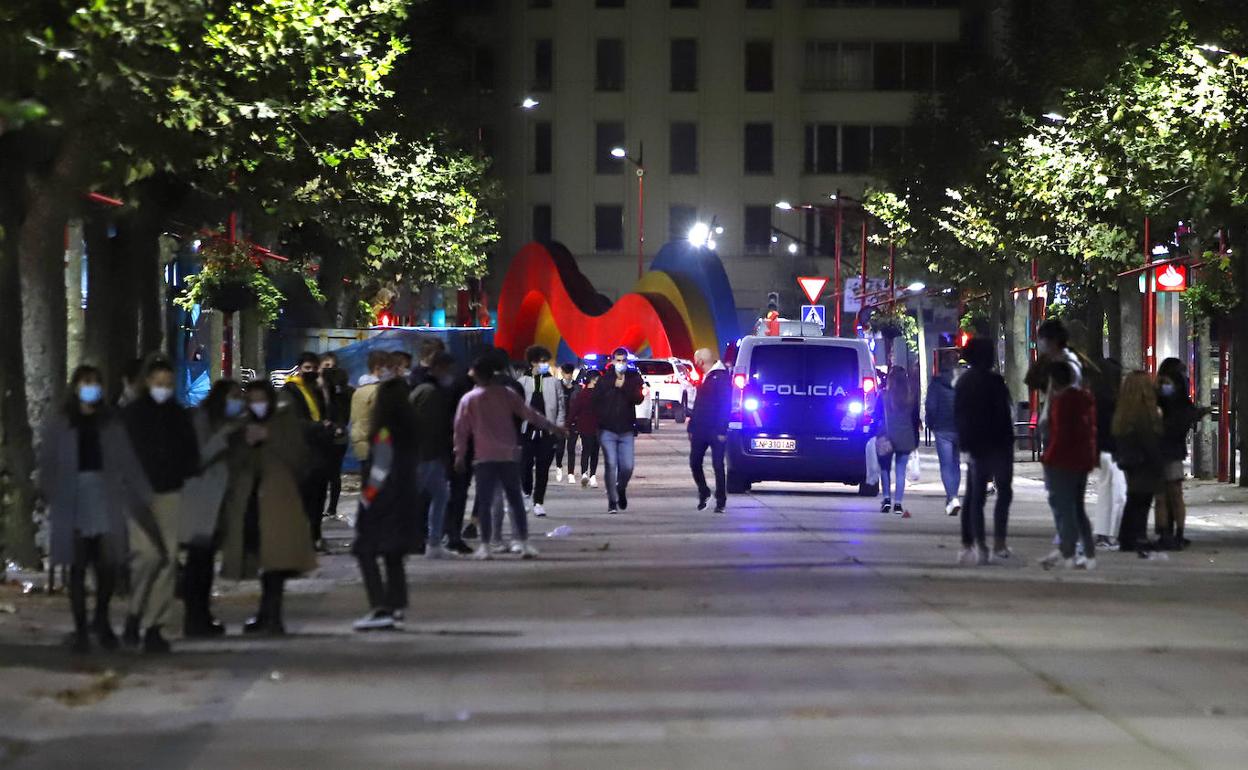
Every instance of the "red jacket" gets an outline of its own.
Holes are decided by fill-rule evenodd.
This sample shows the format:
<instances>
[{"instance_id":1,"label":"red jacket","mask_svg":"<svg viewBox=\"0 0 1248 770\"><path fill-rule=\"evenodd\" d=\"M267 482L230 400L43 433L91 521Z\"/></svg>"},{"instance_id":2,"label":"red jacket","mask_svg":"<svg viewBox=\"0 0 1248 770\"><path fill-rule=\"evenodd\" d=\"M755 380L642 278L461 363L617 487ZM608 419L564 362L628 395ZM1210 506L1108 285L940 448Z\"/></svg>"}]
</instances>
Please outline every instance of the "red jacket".
<instances>
[{"instance_id":1,"label":"red jacket","mask_svg":"<svg viewBox=\"0 0 1248 770\"><path fill-rule=\"evenodd\" d=\"M1073 387L1063 390L1051 399L1049 415L1049 444L1042 457L1042 463L1052 467L1077 472L1089 472L1098 465L1096 408L1094 398L1088 391L1081 388Z\"/></svg>"},{"instance_id":2,"label":"red jacket","mask_svg":"<svg viewBox=\"0 0 1248 770\"><path fill-rule=\"evenodd\" d=\"M598 420L593 399L593 391L586 387L582 386L572 394L568 410L567 425L568 429L579 435L597 435L599 431Z\"/></svg>"}]
</instances>

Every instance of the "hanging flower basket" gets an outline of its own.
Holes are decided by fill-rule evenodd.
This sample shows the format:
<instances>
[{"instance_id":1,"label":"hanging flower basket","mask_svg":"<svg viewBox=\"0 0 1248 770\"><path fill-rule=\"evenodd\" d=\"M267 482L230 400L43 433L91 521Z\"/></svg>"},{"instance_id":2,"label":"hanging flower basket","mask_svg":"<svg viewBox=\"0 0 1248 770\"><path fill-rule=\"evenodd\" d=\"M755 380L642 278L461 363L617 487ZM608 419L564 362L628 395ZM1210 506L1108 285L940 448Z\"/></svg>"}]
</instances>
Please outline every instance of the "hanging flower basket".
<instances>
[{"instance_id":1,"label":"hanging flower basket","mask_svg":"<svg viewBox=\"0 0 1248 770\"><path fill-rule=\"evenodd\" d=\"M203 305L212 309L228 313L238 312L254 306L256 302L256 296L250 285L240 280L225 280L206 287L203 298Z\"/></svg>"}]
</instances>

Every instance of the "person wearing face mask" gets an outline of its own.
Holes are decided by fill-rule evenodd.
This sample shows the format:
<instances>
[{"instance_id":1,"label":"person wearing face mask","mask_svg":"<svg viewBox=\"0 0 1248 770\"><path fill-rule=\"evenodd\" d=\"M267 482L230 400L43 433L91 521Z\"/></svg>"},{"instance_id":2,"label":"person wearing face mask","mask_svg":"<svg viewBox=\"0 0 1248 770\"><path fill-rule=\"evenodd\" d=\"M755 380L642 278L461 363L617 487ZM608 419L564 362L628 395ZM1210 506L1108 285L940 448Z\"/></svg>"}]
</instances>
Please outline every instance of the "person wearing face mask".
<instances>
[{"instance_id":1,"label":"person wearing face mask","mask_svg":"<svg viewBox=\"0 0 1248 770\"><path fill-rule=\"evenodd\" d=\"M525 358L529 371L519 378L525 403L559 427L563 427L566 421L566 405L561 385L551 372L551 352L544 347L535 345L527 349ZM539 426L526 422L521 426L522 446L522 486L527 501L531 501L531 509L535 517L545 517L544 501L550 471L554 458L555 435Z\"/></svg>"},{"instance_id":2,"label":"person wearing face mask","mask_svg":"<svg viewBox=\"0 0 1248 770\"><path fill-rule=\"evenodd\" d=\"M418 386L434 379L431 369L434 358L446 352L446 344L438 337L427 337L421 341L418 351L418 360L415 366L411 366L410 357L408 361L410 371L406 378L409 388L414 389Z\"/></svg>"},{"instance_id":3,"label":"person wearing face mask","mask_svg":"<svg viewBox=\"0 0 1248 770\"><path fill-rule=\"evenodd\" d=\"M304 512L298 479L307 461L307 449L297 417L288 409L278 409L278 395L266 378L250 383L246 389L247 411L240 439L231 448L229 482L222 514L222 578L234 580L261 578L261 594L258 612L244 624L244 634L285 634L283 611L284 587L288 579L316 568L316 555Z\"/></svg>"},{"instance_id":4,"label":"person wearing face mask","mask_svg":"<svg viewBox=\"0 0 1248 770\"><path fill-rule=\"evenodd\" d=\"M320 358L316 353L306 352L300 355L298 371L288 379L283 389L283 399L297 417L308 451L308 456L301 487L305 513L316 549L321 552L327 551L322 535L322 520L329 492L330 458L333 452L334 423L330 418L329 408L319 384L320 376Z\"/></svg>"},{"instance_id":5,"label":"person wearing face mask","mask_svg":"<svg viewBox=\"0 0 1248 770\"><path fill-rule=\"evenodd\" d=\"M349 444L348 430L353 392L347 372L339 367L335 353L325 353L320 358L320 385L327 409L327 417L332 425L332 438L327 457L328 504L324 512L325 516L332 517L336 516L342 488L342 466Z\"/></svg>"},{"instance_id":6,"label":"person wearing face mask","mask_svg":"<svg viewBox=\"0 0 1248 770\"><path fill-rule=\"evenodd\" d=\"M1025 383L1030 389L1043 392L1043 401L1037 423L1037 429L1042 446L1048 444L1049 406L1054 390L1049 375L1054 362L1065 362L1071 367L1074 385L1078 387L1082 386L1083 367L1080 357L1068 347L1069 333L1060 319L1049 319L1040 324L1036 333L1037 339L1036 344L1037 358L1024 377Z\"/></svg>"},{"instance_id":7,"label":"person wearing face mask","mask_svg":"<svg viewBox=\"0 0 1248 770\"><path fill-rule=\"evenodd\" d=\"M199 472L200 462L197 437L186 412L174 399L174 376L170 364L162 358L155 358L147 364L144 393L124 408L122 415L131 443L153 491L150 510L154 531L133 522L130 531L131 565L131 597L123 639L128 646L137 647L141 641L145 651L153 653L168 652L170 648L161 631L170 622L175 596L181 496L184 483Z\"/></svg>"},{"instance_id":8,"label":"person wearing face mask","mask_svg":"<svg viewBox=\"0 0 1248 770\"><path fill-rule=\"evenodd\" d=\"M627 486L634 469L634 445L637 428L635 410L644 399L644 381L637 369L629 365L627 348L620 347L614 351L609 366L594 392L594 402L599 428L599 438L606 464L606 487L608 499L608 514L615 514L627 509Z\"/></svg>"},{"instance_id":9,"label":"person wearing face mask","mask_svg":"<svg viewBox=\"0 0 1248 770\"><path fill-rule=\"evenodd\" d=\"M427 533L425 555L428 559L448 558L458 554L443 546L443 538L446 533L445 516L450 492L449 475L453 460L453 424L456 402L453 398L454 377L452 371L455 361L448 353L438 352L427 363L427 379L412 391L410 401L418 428L416 436L416 488L420 499L429 499L426 511Z\"/></svg>"},{"instance_id":10,"label":"person wearing face mask","mask_svg":"<svg viewBox=\"0 0 1248 770\"><path fill-rule=\"evenodd\" d=\"M236 381L225 379L215 383L202 404L191 412L191 421L197 436L200 460L200 473L187 481L183 493L180 539L186 550L186 563L183 571L182 594L184 605L183 635L187 638L220 636L226 632L224 626L214 618L210 607L217 546L219 542L220 517L229 481L229 451L240 440L246 406L243 391Z\"/></svg>"},{"instance_id":11,"label":"person wearing face mask","mask_svg":"<svg viewBox=\"0 0 1248 770\"><path fill-rule=\"evenodd\" d=\"M1052 422L1051 439L1042 457L1048 500L1059 536L1059 547L1039 562L1046 570L1061 565L1068 569L1079 568L1090 570L1096 568L1096 548L1092 527L1083 504L1089 471L1098 465L1097 446L1097 423L1095 401L1090 393L1076 384L1073 368L1063 360L1050 363L1052 402L1051 408ZM1076 549L1081 541L1084 554L1076 561Z\"/></svg>"},{"instance_id":12,"label":"person wearing face mask","mask_svg":"<svg viewBox=\"0 0 1248 770\"><path fill-rule=\"evenodd\" d=\"M1163 464L1155 500L1155 528L1158 539L1157 546L1159 550L1181 550L1191 543L1184 536L1186 509L1183 491L1184 465L1187 455L1187 438L1193 427L1209 410L1195 406L1189 397L1186 367L1179 358L1166 358L1158 368L1157 379L1158 401L1162 417L1162 432L1160 440L1160 453Z\"/></svg>"},{"instance_id":13,"label":"person wearing face mask","mask_svg":"<svg viewBox=\"0 0 1248 770\"><path fill-rule=\"evenodd\" d=\"M731 408L731 376L714 352L706 347L694 352L694 364L703 375L699 387L694 411L689 423L690 452L689 461L698 494L698 510L705 510L712 494L705 477L704 461L708 448L711 453L714 482L715 513L724 514L727 500L725 465L725 451L727 431Z\"/></svg>"},{"instance_id":14,"label":"person wearing face mask","mask_svg":"<svg viewBox=\"0 0 1248 770\"><path fill-rule=\"evenodd\" d=\"M39 487L49 509L51 564L69 566L68 591L75 629L67 641L74 652L89 652L91 633L101 648L112 651L119 645L108 612L119 566L127 556L127 500L133 510L147 512L151 491L120 421L104 405L101 373L92 366L80 366L72 374L64 407L50 415L42 428L39 458ZM94 617L88 622L86 575L88 567L93 569L96 599Z\"/></svg>"},{"instance_id":15,"label":"person wearing face mask","mask_svg":"<svg viewBox=\"0 0 1248 770\"><path fill-rule=\"evenodd\" d=\"M564 479L564 458L566 453L569 459L567 477L569 484L576 484L576 478L571 467L574 463L573 453L575 437L571 434L566 438L556 439L554 445L554 455L555 479L557 483ZM572 364L562 364L557 373L557 380L562 398L566 424L566 418L570 411L571 398L578 389L574 380L575 368Z\"/></svg>"},{"instance_id":16,"label":"person wearing face mask","mask_svg":"<svg viewBox=\"0 0 1248 770\"><path fill-rule=\"evenodd\" d=\"M594 370L587 373L583 387L574 394L569 407L568 422L569 435L567 439L569 477L575 481L574 468L577 442L579 438L581 448L581 464L580 483L582 487L598 487L599 445L598 441L599 429L594 404L594 392L603 377L601 372Z\"/></svg>"}]
</instances>

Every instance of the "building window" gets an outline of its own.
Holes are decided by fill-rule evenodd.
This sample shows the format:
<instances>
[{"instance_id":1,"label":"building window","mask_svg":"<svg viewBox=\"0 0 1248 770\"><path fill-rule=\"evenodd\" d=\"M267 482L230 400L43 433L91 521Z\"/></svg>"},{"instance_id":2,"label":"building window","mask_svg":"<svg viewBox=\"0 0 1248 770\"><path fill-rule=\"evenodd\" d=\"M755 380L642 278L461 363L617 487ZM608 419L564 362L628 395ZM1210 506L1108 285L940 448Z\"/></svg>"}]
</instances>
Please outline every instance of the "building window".
<instances>
[{"instance_id":1,"label":"building window","mask_svg":"<svg viewBox=\"0 0 1248 770\"><path fill-rule=\"evenodd\" d=\"M686 239L689 232L697 220L697 211L695 206L684 204L672 204L669 208L669 241L676 241Z\"/></svg>"},{"instance_id":2,"label":"building window","mask_svg":"<svg viewBox=\"0 0 1248 770\"><path fill-rule=\"evenodd\" d=\"M489 92L494 90L496 83L496 63L494 51L490 48L482 46L475 49L473 56L472 82L480 91Z\"/></svg>"},{"instance_id":3,"label":"building window","mask_svg":"<svg viewBox=\"0 0 1248 770\"><path fill-rule=\"evenodd\" d=\"M935 45L935 87L939 89L948 89L956 85L959 68L959 50L956 44L943 43Z\"/></svg>"},{"instance_id":4,"label":"building window","mask_svg":"<svg viewBox=\"0 0 1248 770\"><path fill-rule=\"evenodd\" d=\"M873 81L876 90L901 90L904 86L903 43L878 43L874 44L873 60L874 64Z\"/></svg>"},{"instance_id":5,"label":"building window","mask_svg":"<svg viewBox=\"0 0 1248 770\"><path fill-rule=\"evenodd\" d=\"M596 0L596 7L601 8L621 8L625 7L625 0Z\"/></svg>"},{"instance_id":6,"label":"building window","mask_svg":"<svg viewBox=\"0 0 1248 770\"><path fill-rule=\"evenodd\" d=\"M806 59L805 63L804 86L807 90L818 91L845 90L866 90L872 88L872 49L870 43L854 43L813 40L807 42L805 47Z\"/></svg>"},{"instance_id":7,"label":"building window","mask_svg":"<svg viewBox=\"0 0 1248 770\"><path fill-rule=\"evenodd\" d=\"M771 41L765 40L752 40L745 43L745 90L752 92L769 92L773 90L773 46Z\"/></svg>"},{"instance_id":8,"label":"building window","mask_svg":"<svg viewBox=\"0 0 1248 770\"><path fill-rule=\"evenodd\" d=\"M745 8L748 10L761 10L773 8L773 0L745 0Z\"/></svg>"},{"instance_id":9,"label":"building window","mask_svg":"<svg viewBox=\"0 0 1248 770\"><path fill-rule=\"evenodd\" d=\"M841 127L841 173L856 174L866 173L870 170L871 162L871 130L869 126L847 125Z\"/></svg>"},{"instance_id":10,"label":"building window","mask_svg":"<svg viewBox=\"0 0 1248 770\"><path fill-rule=\"evenodd\" d=\"M624 165L623 161L612 156L611 152L613 148L624 146L624 126L622 122L597 122L595 136L595 154L594 158L595 170L597 174L608 174L615 175L622 174Z\"/></svg>"},{"instance_id":11,"label":"building window","mask_svg":"<svg viewBox=\"0 0 1248 770\"><path fill-rule=\"evenodd\" d=\"M905 89L919 91L930 91L934 85L934 45L930 43L905 43L904 48L904 69Z\"/></svg>"},{"instance_id":12,"label":"building window","mask_svg":"<svg viewBox=\"0 0 1248 770\"><path fill-rule=\"evenodd\" d=\"M771 248L772 205L747 205L744 210L744 245L746 253L769 253Z\"/></svg>"},{"instance_id":13,"label":"building window","mask_svg":"<svg viewBox=\"0 0 1248 770\"><path fill-rule=\"evenodd\" d=\"M670 174L698 174L698 164L697 124L692 122L675 122L670 125L669 170Z\"/></svg>"},{"instance_id":14,"label":"building window","mask_svg":"<svg viewBox=\"0 0 1248 770\"><path fill-rule=\"evenodd\" d=\"M610 92L623 90L624 84L624 63L623 40L616 38L603 38L597 40L596 51L596 90Z\"/></svg>"},{"instance_id":15,"label":"building window","mask_svg":"<svg viewBox=\"0 0 1248 770\"><path fill-rule=\"evenodd\" d=\"M773 132L771 123L749 123L745 125L744 138L744 145L745 155L744 170L746 174L773 174Z\"/></svg>"},{"instance_id":16,"label":"building window","mask_svg":"<svg viewBox=\"0 0 1248 770\"><path fill-rule=\"evenodd\" d=\"M904 145L904 129L899 126L877 126L872 128L872 143L871 164L873 169L880 169L897 162Z\"/></svg>"},{"instance_id":17,"label":"building window","mask_svg":"<svg viewBox=\"0 0 1248 770\"><path fill-rule=\"evenodd\" d=\"M697 8L699 4L697 0L671 0L670 7L674 9L682 9Z\"/></svg>"},{"instance_id":18,"label":"building window","mask_svg":"<svg viewBox=\"0 0 1248 770\"><path fill-rule=\"evenodd\" d=\"M553 77L553 42L549 39L539 39L534 42L534 56L533 60L534 70L532 89L539 92L547 92L552 89Z\"/></svg>"},{"instance_id":19,"label":"building window","mask_svg":"<svg viewBox=\"0 0 1248 770\"><path fill-rule=\"evenodd\" d=\"M600 252L619 252L623 250L623 207L619 205L595 205L595 251Z\"/></svg>"},{"instance_id":20,"label":"building window","mask_svg":"<svg viewBox=\"0 0 1248 770\"><path fill-rule=\"evenodd\" d=\"M552 241L552 227L553 219L552 208L550 204L535 204L532 211L532 240L543 243L548 243Z\"/></svg>"},{"instance_id":21,"label":"building window","mask_svg":"<svg viewBox=\"0 0 1248 770\"><path fill-rule=\"evenodd\" d=\"M671 41L670 56L670 89L674 92L693 92L697 90L698 84L698 54L697 41L693 39L675 39Z\"/></svg>"},{"instance_id":22,"label":"building window","mask_svg":"<svg viewBox=\"0 0 1248 770\"><path fill-rule=\"evenodd\" d=\"M838 126L823 124L806 125L805 134L804 159L804 171L808 174L832 174L838 172L839 142Z\"/></svg>"},{"instance_id":23,"label":"building window","mask_svg":"<svg viewBox=\"0 0 1248 770\"><path fill-rule=\"evenodd\" d=\"M538 174L549 174L552 170L552 124L548 121L539 121L534 124L534 156L533 173Z\"/></svg>"},{"instance_id":24,"label":"building window","mask_svg":"<svg viewBox=\"0 0 1248 770\"><path fill-rule=\"evenodd\" d=\"M529 8L534 9L548 9L552 7L552 0L529 0Z\"/></svg>"}]
</instances>

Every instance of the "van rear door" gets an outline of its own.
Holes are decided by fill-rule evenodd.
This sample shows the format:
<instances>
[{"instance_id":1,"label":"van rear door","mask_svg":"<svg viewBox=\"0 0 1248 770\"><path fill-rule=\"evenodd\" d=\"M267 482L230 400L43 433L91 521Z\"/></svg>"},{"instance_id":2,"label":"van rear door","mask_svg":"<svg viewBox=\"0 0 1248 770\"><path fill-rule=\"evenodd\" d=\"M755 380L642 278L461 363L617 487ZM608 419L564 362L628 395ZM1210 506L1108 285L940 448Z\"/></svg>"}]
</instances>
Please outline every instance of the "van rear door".
<instances>
[{"instance_id":1,"label":"van rear door","mask_svg":"<svg viewBox=\"0 0 1248 770\"><path fill-rule=\"evenodd\" d=\"M746 450L786 452L803 451L805 441L837 440L859 431L865 411L857 351L851 347L787 342L773 345L759 345L751 351L750 368L742 397L742 431L746 436Z\"/></svg>"}]
</instances>

